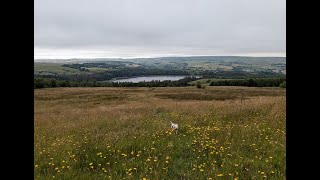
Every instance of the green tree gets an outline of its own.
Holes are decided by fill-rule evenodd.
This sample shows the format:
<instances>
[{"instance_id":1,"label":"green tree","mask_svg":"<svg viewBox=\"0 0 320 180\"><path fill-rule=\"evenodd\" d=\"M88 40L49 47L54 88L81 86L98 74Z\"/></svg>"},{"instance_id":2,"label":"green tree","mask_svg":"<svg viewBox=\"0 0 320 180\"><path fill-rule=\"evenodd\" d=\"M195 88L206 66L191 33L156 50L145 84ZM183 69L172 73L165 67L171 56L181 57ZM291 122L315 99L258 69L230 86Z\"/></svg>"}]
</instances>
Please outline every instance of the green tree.
<instances>
[{"instance_id":1,"label":"green tree","mask_svg":"<svg viewBox=\"0 0 320 180\"><path fill-rule=\"evenodd\" d=\"M197 88L201 88L201 84L200 81L197 81L197 85L196 86Z\"/></svg>"},{"instance_id":2,"label":"green tree","mask_svg":"<svg viewBox=\"0 0 320 180\"><path fill-rule=\"evenodd\" d=\"M51 82L51 87L57 87L57 84L55 79L52 79Z\"/></svg>"},{"instance_id":3,"label":"green tree","mask_svg":"<svg viewBox=\"0 0 320 180\"><path fill-rule=\"evenodd\" d=\"M286 88L286 81L283 81L279 86L282 88Z\"/></svg>"}]
</instances>

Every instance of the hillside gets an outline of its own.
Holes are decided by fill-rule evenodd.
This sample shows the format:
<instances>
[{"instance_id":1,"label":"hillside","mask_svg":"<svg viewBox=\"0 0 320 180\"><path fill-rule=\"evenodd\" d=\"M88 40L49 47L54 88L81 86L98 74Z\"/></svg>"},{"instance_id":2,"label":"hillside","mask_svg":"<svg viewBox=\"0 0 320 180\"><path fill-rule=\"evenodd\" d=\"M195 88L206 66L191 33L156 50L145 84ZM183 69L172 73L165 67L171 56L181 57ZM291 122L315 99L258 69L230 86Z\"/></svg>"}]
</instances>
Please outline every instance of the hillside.
<instances>
[{"instance_id":1,"label":"hillside","mask_svg":"<svg viewBox=\"0 0 320 180\"><path fill-rule=\"evenodd\" d=\"M286 106L285 89L277 88L231 87L209 87L200 90L194 87L150 88L52 88L35 90L34 137L35 179L173 179L285 179L286 163ZM178 123L179 129L177 133L171 131L169 121Z\"/></svg>"},{"instance_id":2,"label":"hillside","mask_svg":"<svg viewBox=\"0 0 320 180\"><path fill-rule=\"evenodd\" d=\"M193 56L191 57L170 57L148 58L119 59L111 59L106 58L96 59L68 59L46 60L42 59L35 60L35 74L41 74L40 70L43 72L58 73L56 74L63 73L60 71L58 72L53 69L51 65L44 69L42 64L46 62L57 62L49 64L59 64L60 67L64 64L72 65L70 64L81 64L83 65L73 69L78 69L81 67L88 69L90 73L91 72L114 69L127 67L128 68L133 68L142 67L156 69L167 69L184 70L191 73L198 73L204 70L218 71L219 70L223 71L250 72L257 72L262 71L280 73L286 74L286 57L252 57L230 56ZM70 69L65 69L65 72L68 74ZM109 66L103 66L101 69L101 64L106 64ZM56 68L61 69L58 65ZM93 67L97 69L89 69Z\"/></svg>"}]
</instances>

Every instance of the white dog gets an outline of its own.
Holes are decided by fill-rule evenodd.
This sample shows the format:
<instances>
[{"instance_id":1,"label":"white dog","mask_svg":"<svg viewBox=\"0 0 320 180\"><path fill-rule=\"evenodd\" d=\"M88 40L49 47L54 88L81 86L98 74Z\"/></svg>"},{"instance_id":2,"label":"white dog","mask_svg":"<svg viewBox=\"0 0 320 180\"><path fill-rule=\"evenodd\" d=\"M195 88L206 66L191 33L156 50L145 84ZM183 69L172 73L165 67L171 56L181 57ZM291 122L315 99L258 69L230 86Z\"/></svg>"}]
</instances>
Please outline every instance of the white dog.
<instances>
[{"instance_id":1,"label":"white dog","mask_svg":"<svg viewBox=\"0 0 320 180\"><path fill-rule=\"evenodd\" d=\"M177 134L178 128L178 124L175 124L170 121L171 125L171 127L174 131L175 129Z\"/></svg>"}]
</instances>

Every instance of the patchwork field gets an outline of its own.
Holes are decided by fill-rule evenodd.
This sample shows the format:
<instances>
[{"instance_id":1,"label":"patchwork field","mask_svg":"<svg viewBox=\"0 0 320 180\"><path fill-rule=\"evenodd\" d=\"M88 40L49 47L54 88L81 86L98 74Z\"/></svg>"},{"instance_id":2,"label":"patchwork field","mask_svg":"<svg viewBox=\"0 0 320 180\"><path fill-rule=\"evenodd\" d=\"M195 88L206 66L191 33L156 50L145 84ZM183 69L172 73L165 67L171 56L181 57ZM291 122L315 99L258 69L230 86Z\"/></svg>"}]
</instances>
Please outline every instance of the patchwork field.
<instances>
[{"instance_id":1,"label":"patchwork field","mask_svg":"<svg viewBox=\"0 0 320 180\"><path fill-rule=\"evenodd\" d=\"M35 179L192 179L286 179L286 94L285 89L279 88L227 87L214 87L208 86L204 89L198 89L194 87L142 88L62 88L34 89L34 171ZM179 129L177 133L171 130L169 121L179 124Z\"/></svg>"},{"instance_id":2,"label":"patchwork field","mask_svg":"<svg viewBox=\"0 0 320 180\"><path fill-rule=\"evenodd\" d=\"M69 74L73 74L80 73L80 71L76 69L65 67L62 66L62 64L56 63L35 63L34 66L34 73L37 74L64 74L62 73Z\"/></svg>"}]
</instances>

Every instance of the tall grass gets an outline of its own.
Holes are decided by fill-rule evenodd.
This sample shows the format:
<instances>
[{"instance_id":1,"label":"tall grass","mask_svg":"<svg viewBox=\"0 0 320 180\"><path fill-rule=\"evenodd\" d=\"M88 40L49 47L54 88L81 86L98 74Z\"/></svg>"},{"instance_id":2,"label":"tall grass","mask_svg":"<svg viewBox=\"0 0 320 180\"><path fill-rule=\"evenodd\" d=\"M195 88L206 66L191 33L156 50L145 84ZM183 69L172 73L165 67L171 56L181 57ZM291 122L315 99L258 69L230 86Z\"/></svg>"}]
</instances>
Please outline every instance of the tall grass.
<instances>
[{"instance_id":1,"label":"tall grass","mask_svg":"<svg viewBox=\"0 0 320 180\"><path fill-rule=\"evenodd\" d=\"M35 110L34 159L35 167L34 171L36 179L166 179L285 179L286 160L286 140L285 136L286 112L285 90L278 88L211 87L204 89L197 89L193 87L179 88L63 88L35 90ZM222 99L212 98L176 98L171 94L193 94L187 97L209 95L227 97ZM179 124L179 130L177 134L171 132L169 120Z\"/></svg>"}]
</instances>

